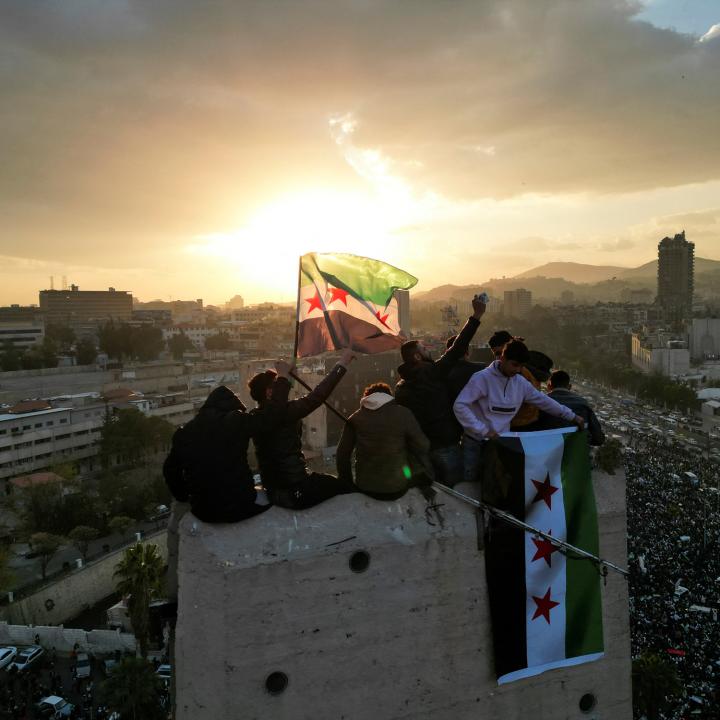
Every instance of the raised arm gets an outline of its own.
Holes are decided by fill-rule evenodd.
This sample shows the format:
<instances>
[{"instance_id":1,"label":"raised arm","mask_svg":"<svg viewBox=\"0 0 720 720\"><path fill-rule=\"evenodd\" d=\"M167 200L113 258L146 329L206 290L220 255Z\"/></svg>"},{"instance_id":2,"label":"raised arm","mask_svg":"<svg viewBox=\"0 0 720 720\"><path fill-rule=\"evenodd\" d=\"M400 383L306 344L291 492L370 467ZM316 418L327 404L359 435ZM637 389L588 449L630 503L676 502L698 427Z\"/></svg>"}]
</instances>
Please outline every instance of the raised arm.
<instances>
[{"instance_id":1,"label":"raised arm","mask_svg":"<svg viewBox=\"0 0 720 720\"><path fill-rule=\"evenodd\" d=\"M344 350L340 359L337 363L319 384L310 392L304 396L288 402L285 419L289 422L294 422L307 416L323 404L328 398L341 379L345 375L350 364L356 356L351 350Z\"/></svg>"},{"instance_id":2,"label":"raised arm","mask_svg":"<svg viewBox=\"0 0 720 720\"><path fill-rule=\"evenodd\" d=\"M443 377L447 376L456 363L468 352L470 342L474 336L480 324L481 318L485 312L486 305L476 297L472 301L474 313L468 319L452 345L438 360L434 365L434 374L439 377Z\"/></svg>"},{"instance_id":3,"label":"raised arm","mask_svg":"<svg viewBox=\"0 0 720 720\"><path fill-rule=\"evenodd\" d=\"M481 373L476 373L470 379L458 396L453 406L453 410L456 417L467 433L477 439L482 439L486 437L489 431L488 426L478 418L473 406L479 399L487 396L485 381Z\"/></svg>"}]
</instances>

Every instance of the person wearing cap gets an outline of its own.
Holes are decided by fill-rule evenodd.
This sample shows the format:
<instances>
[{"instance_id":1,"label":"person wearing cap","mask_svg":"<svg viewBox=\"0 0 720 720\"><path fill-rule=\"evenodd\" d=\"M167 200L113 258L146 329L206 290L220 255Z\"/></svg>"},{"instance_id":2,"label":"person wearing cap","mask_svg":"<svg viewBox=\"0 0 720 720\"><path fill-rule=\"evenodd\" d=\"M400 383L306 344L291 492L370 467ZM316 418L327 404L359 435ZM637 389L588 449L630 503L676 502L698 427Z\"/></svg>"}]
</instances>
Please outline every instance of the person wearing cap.
<instances>
[{"instance_id":1,"label":"person wearing cap","mask_svg":"<svg viewBox=\"0 0 720 720\"><path fill-rule=\"evenodd\" d=\"M574 423L582 430L585 422L569 408L558 403L532 386L520 373L530 359L529 350L521 340L511 340L504 348L499 359L472 377L455 402L453 409L466 434L477 440L494 438L509 430L513 418L524 402L532 404L550 415Z\"/></svg>"},{"instance_id":2,"label":"person wearing cap","mask_svg":"<svg viewBox=\"0 0 720 720\"><path fill-rule=\"evenodd\" d=\"M530 349L528 363L522 368L522 376L540 392L541 384L549 379L553 364L553 360L543 353ZM540 417L540 409L533 405L528 403L523 404L511 423L511 431L528 431L538 429L536 425Z\"/></svg>"},{"instance_id":3,"label":"person wearing cap","mask_svg":"<svg viewBox=\"0 0 720 720\"><path fill-rule=\"evenodd\" d=\"M201 521L211 523L231 523L246 519L262 512L270 506L257 505L253 474L248 463L247 452L251 436L261 431L275 427L283 421L288 397L290 364L279 360L275 365L276 375L273 384L272 400L260 411L248 413L242 401L226 386L217 387L210 394L196 416L174 433L170 452L163 465L163 473L167 484L176 501L190 504L190 510Z\"/></svg>"}]
</instances>

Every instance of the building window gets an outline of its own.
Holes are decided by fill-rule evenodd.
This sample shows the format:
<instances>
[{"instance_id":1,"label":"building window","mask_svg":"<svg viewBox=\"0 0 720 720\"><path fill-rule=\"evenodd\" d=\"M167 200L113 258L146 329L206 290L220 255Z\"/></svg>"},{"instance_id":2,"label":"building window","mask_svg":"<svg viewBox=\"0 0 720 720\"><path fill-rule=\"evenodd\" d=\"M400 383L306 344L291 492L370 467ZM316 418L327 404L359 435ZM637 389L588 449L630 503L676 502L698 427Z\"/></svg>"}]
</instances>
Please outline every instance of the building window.
<instances>
[{"instance_id":1,"label":"building window","mask_svg":"<svg viewBox=\"0 0 720 720\"><path fill-rule=\"evenodd\" d=\"M61 418L59 422L62 424L67 423L67 419L65 418Z\"/></svg>"},{"instance_id":2,"label":"building window","mask_svg":"<svg viewBox=\"0 0 720 720\"><path fill-rule=\"evenodd\" d=\"M54 421L48 421L46 424L47 427L50 427L54 425Z\"/></svg>"}]
</instances>

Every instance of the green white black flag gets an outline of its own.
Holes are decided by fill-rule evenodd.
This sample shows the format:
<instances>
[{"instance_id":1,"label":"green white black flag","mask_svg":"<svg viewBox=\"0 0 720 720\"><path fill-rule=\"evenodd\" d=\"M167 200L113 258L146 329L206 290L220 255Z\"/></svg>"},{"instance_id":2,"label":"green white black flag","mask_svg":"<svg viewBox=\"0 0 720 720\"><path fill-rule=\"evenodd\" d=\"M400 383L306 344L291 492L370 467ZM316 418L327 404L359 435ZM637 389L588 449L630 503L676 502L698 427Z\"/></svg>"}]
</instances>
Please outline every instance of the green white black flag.
<instances>
[{"instance_id":1,"label":"green white black flag","mask_svg":"<svg viewBox=\"0 0 720 720\"><path fill-rule=\"evenodd\" d=\"M486 547L486 567L492 619L496 672L500 684L535 675L550 669L590 662L603 655L602 615L599 573L591 561L564 556L551 542L516 528L496 524L492 527ZM598 530L586 435L569 428L536 432L508 434L495 441L490 456L490 479L502 491L487 501L504 509L533 527L596 555L598 551Z\"/></svg>"}]
</instances>

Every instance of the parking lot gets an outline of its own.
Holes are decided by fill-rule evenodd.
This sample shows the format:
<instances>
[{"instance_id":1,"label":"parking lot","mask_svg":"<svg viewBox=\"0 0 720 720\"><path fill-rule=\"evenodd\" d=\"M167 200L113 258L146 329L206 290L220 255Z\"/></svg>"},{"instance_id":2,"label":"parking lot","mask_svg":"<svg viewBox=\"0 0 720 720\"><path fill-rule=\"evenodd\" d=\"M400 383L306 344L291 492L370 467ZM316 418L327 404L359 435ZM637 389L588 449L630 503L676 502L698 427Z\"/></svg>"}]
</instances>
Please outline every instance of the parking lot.
<instances>
[{"instance_id":1,"label":"parking lot","mask_svg":"<svg viewBox=\"0 0 720 720\"><path fill-rule=\"evenodd\" d=\"M76 661L67 654L54 654L52 650L45 649L36 662L24 672L16 673L5 668L0 671L0 720L18 720L26 718L48 717L39 713L36 706L41 699L50 695L58 695L76 707L69 717L87 720L102 720L108 717L102 707L100 688L106 677L105 668L105 660L116 660L116 655L103 658L90 658L90 666L89 677L82 679L74 678L73 670Z\"/></svg>"}]
</instances>

